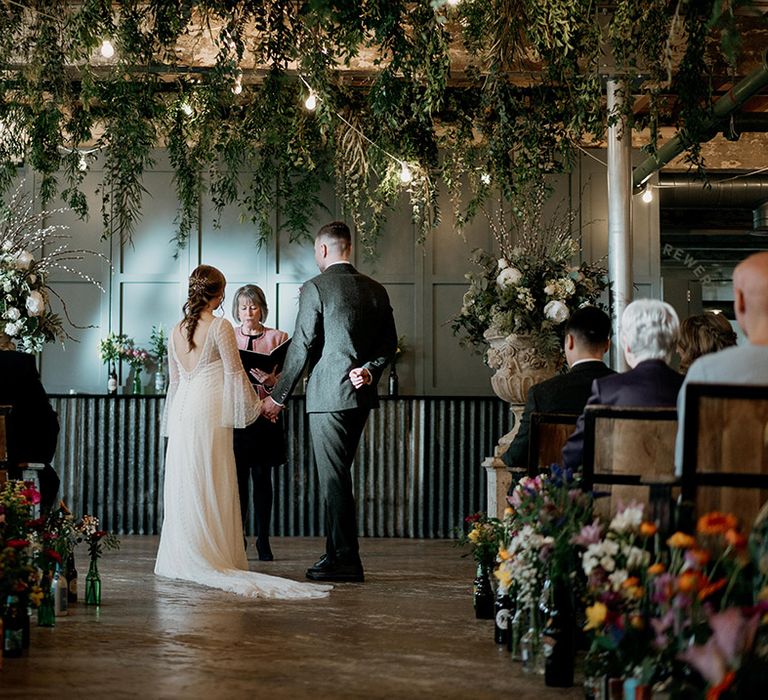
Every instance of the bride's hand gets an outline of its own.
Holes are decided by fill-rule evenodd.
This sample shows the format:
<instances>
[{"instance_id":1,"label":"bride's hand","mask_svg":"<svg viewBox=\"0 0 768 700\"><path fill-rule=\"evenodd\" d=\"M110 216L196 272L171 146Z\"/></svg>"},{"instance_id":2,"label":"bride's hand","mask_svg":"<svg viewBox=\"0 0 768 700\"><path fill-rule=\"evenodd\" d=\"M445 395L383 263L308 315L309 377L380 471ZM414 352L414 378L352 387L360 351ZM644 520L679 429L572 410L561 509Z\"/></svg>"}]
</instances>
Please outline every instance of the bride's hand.
<instances>
[{"instance_id":1,"label":"bride's hand","mask_svg":"<svg viewBox=\"0 0 768 700\"><path fill-rule=\"evenodd\" d=\"M253 377L266 388L272 388L277 383L279 375L277 371L279 365L275 365L271 373L267 373L253 367L250 372Z\"/></svg>"}]
</instances>

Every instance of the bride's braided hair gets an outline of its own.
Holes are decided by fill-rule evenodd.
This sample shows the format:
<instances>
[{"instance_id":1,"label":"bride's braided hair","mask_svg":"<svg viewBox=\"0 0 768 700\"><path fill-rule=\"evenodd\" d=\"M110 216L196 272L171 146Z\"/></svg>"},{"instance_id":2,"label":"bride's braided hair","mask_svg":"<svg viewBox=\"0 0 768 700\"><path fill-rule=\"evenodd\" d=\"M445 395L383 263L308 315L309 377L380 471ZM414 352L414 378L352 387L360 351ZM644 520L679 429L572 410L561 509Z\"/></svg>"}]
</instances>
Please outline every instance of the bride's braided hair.
<instances>
[{"instance_id":1,"label":"bride's braided hair","mask_svg":"<svg viewBox=\"0 0 768 700\"><path fill-rule=\"evenodd\" d=\"M224 275L217 268L207 265L200 265L192 273L189 278L188 298L183 307L184 316L181 325L186 335L190 349L196 348L193 338L202 311L206 308L210 301L221 294L225 286L226 282Z\"/></svg>"}]
</instances>

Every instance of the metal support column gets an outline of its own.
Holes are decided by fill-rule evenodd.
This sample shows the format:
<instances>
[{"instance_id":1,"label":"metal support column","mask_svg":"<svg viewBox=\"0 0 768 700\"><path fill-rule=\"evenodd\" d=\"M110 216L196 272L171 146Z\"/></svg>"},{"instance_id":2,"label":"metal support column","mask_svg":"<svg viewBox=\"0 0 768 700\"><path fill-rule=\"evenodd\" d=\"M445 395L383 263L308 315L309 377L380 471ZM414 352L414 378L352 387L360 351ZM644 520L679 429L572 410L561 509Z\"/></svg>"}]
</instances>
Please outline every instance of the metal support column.
<instances>
[{"instance_id":1,"label":"metal support column","mask_svg":"<svg viewBox=\"0 0 768 700\"><path fill-rule=\"evenodd\" d=\"M608 130L607 157L608 214L608 264L611 293L614 340L612 348L612 365L618 372L627 369L619 334L619 325L624 309L632 301L632 238L631 219L632 173L631 150L632 146L631 131L626 129L626 120L620 117ZM607 83L607 107L609 115L620 114L624 98L624 82L611 78Z\"/></svg>"}]
</instances>

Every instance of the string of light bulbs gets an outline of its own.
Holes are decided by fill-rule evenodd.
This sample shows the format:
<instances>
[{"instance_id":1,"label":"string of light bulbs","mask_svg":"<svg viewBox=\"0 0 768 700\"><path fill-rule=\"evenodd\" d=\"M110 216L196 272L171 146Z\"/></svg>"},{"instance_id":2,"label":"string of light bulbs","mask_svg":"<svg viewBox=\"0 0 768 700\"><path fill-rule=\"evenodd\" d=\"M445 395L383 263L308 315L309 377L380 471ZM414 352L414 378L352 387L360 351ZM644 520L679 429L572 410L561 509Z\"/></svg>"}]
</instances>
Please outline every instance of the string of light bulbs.
<instances>
[{"instance_id":1,"label":"string of light bulbs","mask_svg":"<svg viewBox=\"0 0 768 700\"><path fill-rule=\"evenodd\" d=\"M400 164L400 181L405 184L412 182L413 176L410 168L405 160L397 157L382 147L371 139L364 133L341 114L333 110L330 112L373 147L380 151L394 162ZM318 97L316 93L303 75L299 74L299 78L309 92L308 96L304 103L305 108L310 111L314 111L317 107Z\"/></svg>"}]
</instances>

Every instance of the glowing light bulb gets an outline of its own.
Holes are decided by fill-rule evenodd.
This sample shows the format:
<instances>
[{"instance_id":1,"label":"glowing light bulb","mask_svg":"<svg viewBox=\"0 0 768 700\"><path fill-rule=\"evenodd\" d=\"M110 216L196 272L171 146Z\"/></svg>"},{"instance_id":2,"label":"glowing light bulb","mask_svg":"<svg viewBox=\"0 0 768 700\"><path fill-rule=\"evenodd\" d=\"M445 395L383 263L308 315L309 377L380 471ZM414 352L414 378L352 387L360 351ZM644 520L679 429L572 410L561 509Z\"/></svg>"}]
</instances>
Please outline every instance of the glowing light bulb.
<instances>
[{"instance_id":1,"label":"glowing light bulb","mask_svg":"<svg viewBox=\"0 0 768 700\"><path fill-rule=\"evenodd\" d=\"M480 176L480 180L482 184L488 186L491 182L491 176L490 174L486 172L482 172Z\"/></svg>"},{"instance_id":2,"label":"glowing light bulb","mask_svg":"<svg viewBox=\"0 0 768 700\"><path fill-rule=\"evenodd\" d=\"M310 111L314 111L317 105L317 98L316 94L312 91L310 91L309 95L304 103L306 109Z\"/></svg>"},{"instance_id":3,"label":"glowing light bulb","mask_svg":"<svg viewBox=\"0 0 768 700\"><path fill-rule=\"evenodd\" d=\"M410 169L404 160L401 164L400 179L402 183L408 183L412 181L412 174Z\"/></svg>"},{"instance_id":4,"label":"glowing light bulb","mask_svg":"<svg viewBox=\"0 0 768 700\"><path fill-rule=\"evenodd\" d=\"M181 104L181 109L183 113L187 116L192 116L193 112L192 106L186 101Z\"/></svg>"},{"instance_id":5,"label":"glowing light bulb","mask_svg":"<svg viewBox=\"0 0 768 700\"><path fill-rule=\"evenodd\" d=\"M80 153L79 161L78 164L78 168L81 172L85 172L88 168L88 164L85 155L82 153Z\"/></svg>"},{"instance_id":6,"label":"glowing light bulb","mask_svg":"<svg viewBox=\"0 0 768 700\"><path fill-rule=\"evenodd\" d=\"M101 55L105 58L110 58L114 56L115 50L113 45L109 39L105 39L102 43L100 49Z\"/></svg>"},{"instance_id":7,"label":"glowing light bulb","mask_svg":"<svg viewBox=\"0 0 768 700\"><path fill-rule=\"evenodd\" d=\"M644 203L651 203L653 200L653 193L650 187L647 187L643 193L641 197L641 198Z\"/></svg>"}]
</instances>

